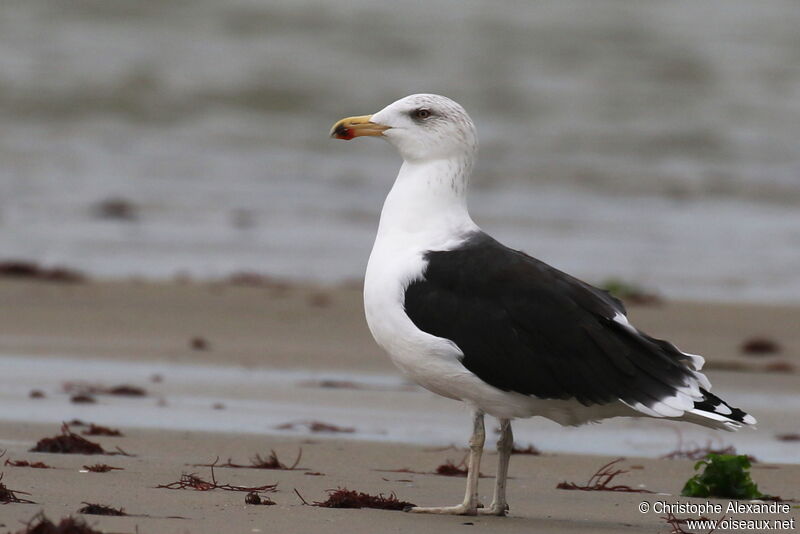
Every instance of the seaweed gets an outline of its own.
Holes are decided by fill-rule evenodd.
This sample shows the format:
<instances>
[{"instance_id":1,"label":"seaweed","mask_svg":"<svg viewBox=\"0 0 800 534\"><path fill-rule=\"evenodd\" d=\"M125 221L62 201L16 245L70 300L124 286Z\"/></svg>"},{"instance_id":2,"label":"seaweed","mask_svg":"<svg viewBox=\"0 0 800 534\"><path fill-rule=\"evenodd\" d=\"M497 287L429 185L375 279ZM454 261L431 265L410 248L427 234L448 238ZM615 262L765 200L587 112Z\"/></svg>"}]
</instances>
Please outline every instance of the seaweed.
<instances>
[{"instance_id":1,"label":"seaweed","mask_svg":"<svg viewBox=\"0 0 800 534\"><path fill-rule=\"evenodd\" d=\"M97 394L105 394L121 396L125 396L138 397L147 396L147 391L143 388L136 386L126 384L122 384L108 388L102 389Z\"/></svg>"},{"instance_id":2,"label":"seaweed","mask_svg":"<svg viewBox=\"0 0 800 534\"><path fill-rule=\"evenodd\" d=\"M227 279L227 283L231 285L253 287L262 287L284 291L288 290L292 287L288 282L265 275L253 272L242 271L231 274Z\"/></svg>"},{"instance_id":3,"label":"seaweed","mask_svg":"<svg viewBox=\"0 0 800 534\"><path fill-rule=\"evenodd\" d=\"M9 260L0 262L0 277L19 278L43 281L72 283L83 282L86 280L86 276L80 272L62 267L45 268L35 263L21 260Z\"/></svg>"},{"instance_id":4,"label":"seaweed","mask_svg":"<svg viewBox=\"0 0 800 534\"><path fill-rule=\"evenodd\" d=\"M43 462L30 462L26 460L17 460L5 459L4 465L8 466L17 467L27 467L39 469L49 469L53 468L53 467Z\"/></svg>"},{"instance_id":5,"label":"seaweed","mask_svg":"<svg viewBox=\"0 0 800 534\"><path fill-rule=\"evenodd\" d=\"M753 372L776 373L792 373L796 371L796 366L790 362L781 360L763 363L723 360L708 361L705 369Z\"/></svg>"},{"instance_id":6,"label":"seaweed","mask_svg":"<svg viewBox=\"0 0 800 534\"><path fill-rule=\"evenodd\" d=\"M800 441L800 433L787 433L783 434L778 434L774 437L778 440L781 441L791 442Z\"/></svg>"},{"instance_id":7,"label":"seaweed","mask_svg":"<svg viewBox=\"0 0 800 534\"><path fill-rule=\"evenodd\" d=\"M125 451L119 447L115 447L115 452L110 452L106 451L97 443L88 440L70 430L67 423L62 423L61 430L63 434L53 437L40 439L30 452L60 453L67 454L102 454L114 456L118 455L131 457L136 456Z\"/></svg>"},{"instance_id":8,"label":"seaweed","mask_svg":"<svg viewBox=\"0 0 800 534\"><path fill-rule=\"evenodd\" d=\"M89 435L93 436L98 435L103 436L122 437L123 435L119 430L99 425L92 424L90 424L88 429L81 432L84 435Z\"/></svg>"},{"instance_id":9,"label":"seaweed","mask_svg":"<svg viewBox=\"0 0 800 534\"><path fill-rule=\"evenodd\" d=\"M106 454L106 451L97 443L88 440L72 432L66 424L62 424L61 431L61 435L56 436L39 440L35 446L29 452L61 453L68 454Z\"/></svg>"},{"instance_id":10,"label":"seaweed","mask_svg":"<svg viewBox=\"0 0 800 534\"><path fill-rule=\"evenodd\" d=\"M609 485L616 476L629 472L628 470L618 469L612 469L612 466L624 460L624 458L618 458L600 467L589 479L585 485L580 485L570 482L563 481L556 485L557 489L570 490L593 491L632 492L633 493L654 493L645 489L639 489L624 485Z\"/></svg>"},{"instance_id":11,"label":"seaweed","mask_svg":"<svg viewBox=\"0 0 800 534\"><path fill-rule=\"evenodd\" d=\"M598 286L609 293L613 296L631 304L642 305L652 305L661 304L663 301L660 296L635 284L626 282L617 278L609 278Z\"/></svg>"},{"instance_id":12,"label":"seaweed","mask_svg":"<svg viewBox=\"0 0 800 534\"><path fill-rule=\"evenodd\" d=\"M118 509L105 505L82 502L85 506L79 509L78 513L91 515L114 516L127 516L128 514L122 508Z\"/></svg>"},{"instance_id":13,"label":"seaweed","mask_svg":"<svg viewBox=\"0 0 800 534\"><path fill-rule=\"evenodd\" d=\"M662 459L679 459L700 460L705 458L709 454L721 454L736 455L736 449L731 445L725 445L720 441L715 445L711 439L707 440L704 446L691 442L684 444L682 434L678 431L678 444L674 450L660 457ZM751 462L757 462L756 458L752 456L748 456Z\"/></svg>"},{"instance_id":14,"label":"seaweed","mask_svg":"<svg viewBox=\"0 0 800 534\"><path fill-rule=\"evenodd\" d=\"M328 294L321 292L316 292L307 296L307 301L306 301L309 306L322 308L329 307L331 303L332 299Z\"/></svg>"},{"instance_id":15,"label":"seaweed","mask_svg":"<svg viewBox=\"0 0 800 534\"><path fill-rule=\"evenodd\" d=\"M399 479L391 480L385 477L382 477L382 480L386 482L397 482L410 483L414 481L411 479Z\"/></svg>"},{"instance_id":16,"label":"seaweed","mask_svg":"<svg viewBox=\"0 0 800 534\"><path fill-rule=\"evenodd\" d=\"M24 530L18 531L17 534L104 534L101 532L90 528L82 519L69 517L64 518L56 525L45 516L43 512L40 512L29 520Z\"/></svg>"},{"instance_id":17,"label":"seaweed","mask_svg":"<svg viewBox=\"0 0 800 534\"><path fill-rule=\"evenodd\" d=\"M694 467L695 472L704 467L703 472L695 475L688 480L682 490L681 495L691 497L717 497L739 499L764 499L773 500L777 498L760 492L757 485L752 481L748 470L751 466L751 460L745 455L721 454L709 453L707 458L696 463Z\"/></svg>"},{"instance_id":18,"label":"seaweed","mask_svg":"<svg viewBox=\"0 0 800 534\"><path fill-rule=\"evenodd\" d=\"M447 459L444 463L439 465L435 470L431 472L415 471L408 468L392 469L377 469L376 471L382 472L401 473L435 475L454 477L466 477L468 473L468 469L466 463L468 455L467 454L457 465L453 460ZM487 478L487 476L479 472L479 478Z\"/></svg>"},{"instance_id":19,"label":"seaweed","mask_svg":"<svg viewBox=\"0 0 800 534\"><path fill-rule=\"evenodd\" d=\"M130 222L136 221L139 217L138 209L136 205L131 201L121 197L112 197L101 201L94 205L91 210L92 214L97 218L121 221Z\"/></svg>"},{"instance_id":20,"label":"seaweed","mask_svg":"<svg viewBox=\"0 0 800 534\"><path fill-rule=\"evenodd\" d=\"M351 433L355 432L355 428L351 427L343 427L318 421L302 421L298 422L289 422L277 426L274 428L281 430L292 430L299 426L306 426L310 432L319 433Z\"/></svg>"},{"instance_id":21,"label":"seaweed","mask_svg":"<svg viewBox=\"0 0 800 534\"><path fill-rule=\"evenodd\" d=\"M305 380L297 382L297 386L307 388L340 389L362 390L383 391L413 391L418 388L411 384L401 384L397 385L389 384L375 384L361 383L347 380L331 379L320 379L316 380Z\"/></svg>"},{"instance_id":22,"label":"seaweed","mask_svg":"<svg viewBox=\"0 0 800 534\"><path fill-rule=\"evenodd\" d=\"M398 473L421 474L433 474L429 472L414 471L408 468L400 468L398 469L376 469L375 471L381 472Z\"/></svg>"},{"instance_id":23,"label":"seaweed","mask_svg":"<svg viewBox=\"0 0 800 534\"><path fill-rule=\"evenodd\" d=\"M212 464L192 464L196 467L214 467L237 468L267 469L276 470L296 470L302 456L302 448L300 448L294 461L290 466L285 464L280 461L275 451L271 449L269 457L265 458L258 454L253 457L250 464L241 464L233 463L230 458L223 464L218 464L215 462Z\"/></svg>"},{"instance_id":24,"label":"seaweed","mask_svg":"<svg viewBox=\"0 0 800 534\"><path fill-rule=\"evenodd\" d=\"M194 336L189 341L189 346L191 349L201 351L209 349L209 342L205 338L198 336Z\"/></svg>"},{"instance_id":25,"label":"seaweed","mask_svg":"<svg viewBox=\"0 0 800 534\"><path fill-rule=\"evenodd\" d=\"M40 390L34 389L29 392L29 398L34 399L36 399L45 398L46 396L44 392Z\"/></svg>"},{"instance_id":26,"label":"seaweed","mask_svg":"<svg viewBox=\"0 0 800 534\"><path fill-rule=\"evenodd\" d=\"M313 506L332 508L345 508L352 509L369 508L389 510L405 510L417 505L406 501L400 501L393 492L386 496L382 494L377 495L377 496L340 487L334 490L328 490L328 498L324 501L314 501ZM304 504L308 504L302 497L295 488L295 492Z\"/></svg>"},{"instance_id":27,"label":"seaweed","mask_svg":"<svg viewBox=\"0 0 800 534\"><path fill-rule=\"evenodd\" d=\"M227 491L248 492L266 492L277 491L277 484L270 484L250 487L246 486L239 486L228 484L221 484L216 481L214 470L216 466L216 461L208 467L210 467L211 475L211 481L204 480L194 473L189 474L183 473L178 481L166 484L157 485L156 488L173 489L190 489L198 491L209 491L215 489L219 489Z\"/></svg>"},{"instance_id":28,"label":"seaweed","mask_svg":"<svg viewBox=\"0 0 800 534\"><path fill-rule=\"evenodd\" d=\"M352 381L331 379L321 379L319 380L306 380L296 383L300 387L320 388L331 389L348 389L359 390L368 389L364 384L360 384Z\"/></svg>"},{"instance_id":29,"label":"seaweed","mask_svg":"<svg viewBox=\"0 0 800 534\"><path fill-rule=\"evenodd\" d=\"M467 461L468 455L465 455L459 463L455 464L452 460L448 459L437 467L433 473L421 473L424 474L434 474L442 476L457 477L466 477L468 473ZM487 476L482 473L478 473L478 478L487 478ZM413 473L413 471L405 471L408 472Z\"/></svg>"},{"instance_id":30,"label":"seaweed","mask_svg":"<svg viewBox=\"0 0 800 534\"><path fill-rule=\"evenodd\" d=\"M781 352L782 348L779 343L766 337L760 337L756 336L743 341L740 347L741 352L747 355L754 356L763 356Z\"/></svg>"},{"instance_id":31,"label":"seaweed","mask_svg":"<svg viewBox=\"0 0 800 534\"><path fill-rule=\"evenodd\" d=\"M436 474L444 476L461 476L466 477L468 473L468 470L465 464L465 460L462 460L459 464L455 464L453 461L448 459L446 462L438 466L435 471Z\"/></svg>"},{"instance_id":32,"label":"seaweed","mask_svg":"<svg viewBox=\"0 0 800 534\"><path fill-rule=\"evenodd\" d=\"M784 361L777 361L773 362L767 363L763 366L763 372L782 373L792 373L796 371L796 366L790 362Z\"/></svg>"},{"instance_id":33,"label":"seaweed","mask_svg":"<svg viewBox=\"0 0 800 534\"><path fill-rule=\"evenodd\" d=\"M143 388L128 384L121 384L109 387L102 386L97 384L86 383L78 381L69 381L62 384L62 389L67 393L72 393L75 395L85 395L89 396L96 395L110 395L136 397L140 397L147 396L147 391Z\"/></svg>"},{"instance_id":34,"label":"seaweed","mask_svg":"<svg viewBox=\"0 0 800 534\"><path fill-rule=\"evenodd\" d=\"M250 491L245 497L245 503L253 505L275 505L276 503L267 497L260 497L256 491Z\"/></svg>"},{"instance_id":35,"label":"seaweed","mask_svg":"<svg viewBox=\"0 0 800 534\"><path fill-rule=\"evenodd\" d=\"M216 483L209 482L202 479L193 473L189 474L183 473L178 481L166 484L157 485L156 488L175 489L193 489L199 491L207 491L216 488Z\"/></svg>"},{"instance_id":36,"label":"seaweed","mask_svg":"<svg viewBox=\"0 0 800 534\"><path fill-rule=\"evenodd\" d=\"M78 393L70 397L70 402L78 404L92 404L97 402L95 398L91 395L86 393Z\"/></svg>"},{"instance_id":37,"label":"seaweed","mask_svg":"<svg viewBox=\"0 0 800 534\"><path fill-rule=\"evenodd\" d=\"M313 421L308 423L308 427L311 432L320 432L343 433L350 433L355 432L355 428L351 427L343 427L322 422L317 421Z\"/></svg>"},{"instance_id":38,"label":"seaweed","mask_svg":"<svg viewBox=\"0 0 800 534\"><path fill-rule=\"evenodd\" d=\"M542 452L532 444L529 444L526 448L522 448L514 444L511 451L511 454L530 455L537 455L537 456L542 454Z\"/></svg>"},{"instance_id":39,"label":"seaweed","mask_svg":"<svg viewBox=\"0 0 800 534\"><path fill-rule=\"evenodd\" d=\"M124 468L111 466L106 464L99 464L88 465L83 465L82 468L90 472L103 473L109 472L113 470L124 470Z\"/></svg>"},{"instance_id":40,"label":"seaweed","mask_svg":"<svg viewBox=\"0 0 800 534\"><path fill-rule=\"evenodd\" d=\"M0 504L18 503L35 504L35 502L24 498L19 497L19 495L30 495L30 493L22 491L9 489L2 481L3 477L3 473L0 473Z\"/></svg>"}]
</instances>

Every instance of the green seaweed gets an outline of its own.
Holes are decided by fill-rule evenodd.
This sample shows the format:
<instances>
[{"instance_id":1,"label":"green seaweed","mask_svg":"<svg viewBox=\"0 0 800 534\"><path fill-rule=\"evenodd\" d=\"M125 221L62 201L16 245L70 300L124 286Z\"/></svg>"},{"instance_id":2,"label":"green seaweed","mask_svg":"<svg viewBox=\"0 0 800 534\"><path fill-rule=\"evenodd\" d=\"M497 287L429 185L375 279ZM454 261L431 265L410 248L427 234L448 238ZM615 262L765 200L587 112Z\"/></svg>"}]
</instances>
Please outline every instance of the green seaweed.
<instances>
[{"instance_id":1,"label":"green seaweed","mask_svg":"<svg viewBox=\"0 0 800 534\"><path fill-rule=\"evenodd\" d=\"M610 278L600 283L598 287L615 297L632 304L657 304L661 303L661 298L655 293L635 284L624 281L618 278Z\"/></svg>"},{"instance_id":2,"label":"green seaweed","mask_svg":"<svg viewBox=\"0 0 800 534\"><path fill-rule=\"evenodd\" d=\"M695 475L687 481L680 495L690 497L715 497L752 500L753 499L771 499L771 497L760 492L757 485L753 481L748 470L751 466L751 460L745 455L719 454L709 453L705 459L696 463L694 467L695 471L699 470L701 466L705 466L703 472Z\"/></svg>"}]
</instances>

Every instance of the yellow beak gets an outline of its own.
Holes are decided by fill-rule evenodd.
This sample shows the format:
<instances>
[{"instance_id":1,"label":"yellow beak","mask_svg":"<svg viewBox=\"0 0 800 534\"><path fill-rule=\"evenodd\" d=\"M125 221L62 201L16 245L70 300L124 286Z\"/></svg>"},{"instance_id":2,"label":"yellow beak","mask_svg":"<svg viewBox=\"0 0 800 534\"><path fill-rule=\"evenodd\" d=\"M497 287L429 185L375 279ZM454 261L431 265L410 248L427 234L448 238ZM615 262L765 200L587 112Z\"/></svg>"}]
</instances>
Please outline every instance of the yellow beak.
<instances>
[{"instance_id":1,"label":"yellow beak","mask_svg":"<svg viewBox=\"0 0 800 534\"><path fill-rule=\"evenodd\" d=\"M391 127L375 123L371 121L372 115L361 116L349 117L342 119L333 125L330 134L332 138L348 140L361 136L381 136L385 130Z\"/></svg>"}]
</instances>

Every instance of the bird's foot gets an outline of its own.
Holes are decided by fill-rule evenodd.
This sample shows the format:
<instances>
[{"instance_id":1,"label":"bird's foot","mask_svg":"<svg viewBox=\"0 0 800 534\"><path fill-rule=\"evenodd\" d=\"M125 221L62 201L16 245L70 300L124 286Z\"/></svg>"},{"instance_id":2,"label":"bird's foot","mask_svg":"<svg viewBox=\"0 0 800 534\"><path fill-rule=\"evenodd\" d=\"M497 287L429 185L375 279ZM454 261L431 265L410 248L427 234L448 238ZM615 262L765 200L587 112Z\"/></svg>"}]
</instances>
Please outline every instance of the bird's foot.
<instances>
[{"instance_id":1,"label":"bird's foot","mask_svg":"<svg viewBox=\"0 0 800 534\"><path fill-rule=\"evenodd\" d=\"M497 503L493 503L487 508L479 508L476 512L480 515L485 515L504 516L508 513L509 508L508 504L504 503L499 504Z\"/></svg>"},{"instance_id":2,"label":"bird's foot","mask_svg":"<svg viewBox=\"0 0 800 534\"><path fill-rule=\"evenodd\" d=\"M434 514L457 515L466 515L473 516L478 514L478 510L477 506L468 506L463 503L455 506L435 507L420 507L416 506L408 508L405 511L412 513L425 513Z\"/></svg>"}]
</instances>

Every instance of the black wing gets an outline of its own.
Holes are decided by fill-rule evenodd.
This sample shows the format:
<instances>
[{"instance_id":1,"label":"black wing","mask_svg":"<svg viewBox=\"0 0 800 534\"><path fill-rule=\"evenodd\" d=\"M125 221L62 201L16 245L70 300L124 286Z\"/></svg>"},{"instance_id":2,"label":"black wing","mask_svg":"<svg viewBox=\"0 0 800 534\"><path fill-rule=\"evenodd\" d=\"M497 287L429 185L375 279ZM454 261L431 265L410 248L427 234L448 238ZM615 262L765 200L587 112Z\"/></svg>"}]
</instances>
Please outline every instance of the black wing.
<instances>
[{"instance_id":1,"label":"black wing","mask_svg":"<svg viewBox=\"0 0 800 534\"><path fill-rule=\"evenodd\" d=\"M463 352L463 365L484 381L500 389L550 399L576 399L585 405L602 404L621 399L629 403L642 402L646 407L675 394L676 388L686 384L691 371L682 362L687 358L671 344L628 329L612 319L618 313L625 314L622 303L605 292L553 268L523 253L504 246L486 234L479 232L474 234L459 248L449 251L430 251L425 255L428 263L422 279L411 282L405 292L405 311L416 326L427 333L453 341Z\"/></svg>"}]
</instances>

